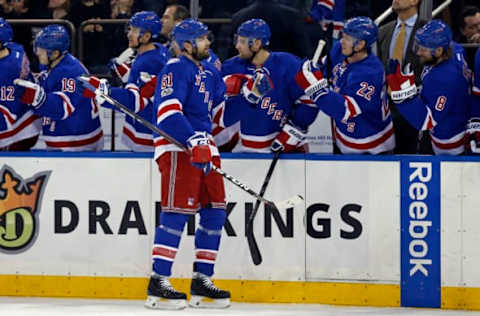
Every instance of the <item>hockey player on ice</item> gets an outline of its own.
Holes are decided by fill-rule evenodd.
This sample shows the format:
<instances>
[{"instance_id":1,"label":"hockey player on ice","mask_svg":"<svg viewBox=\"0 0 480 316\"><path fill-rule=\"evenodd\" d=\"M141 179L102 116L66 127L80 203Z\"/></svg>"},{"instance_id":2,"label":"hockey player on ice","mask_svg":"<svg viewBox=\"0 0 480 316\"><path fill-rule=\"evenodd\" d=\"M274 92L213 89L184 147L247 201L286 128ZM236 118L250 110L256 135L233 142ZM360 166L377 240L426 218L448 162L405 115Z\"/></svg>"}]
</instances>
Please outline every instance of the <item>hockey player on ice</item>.
<instances>
[{"instance_id":1,"label":"hockey player on ice","mask_svg":"<svg viewBox=\"0 0 480 316\"><path fill-rule=\"evenodd\" d=\"M302 152L308 127L314 120L318 111L311 101L295 83L294 77L301 65L300 59L292 54L281 52L269 52L268 47L271 32L268 25L263 19L252 19L241 24L238 28L235 42L239 55L224 62L222 66L222 75L227 87L227 99L224 106L217 109L213 118L215 126L214 132L215 140L220 145L228 144L238 132L238 142L234 145L233 152L270 152L274 151L293 152Z\"/></svg>"},{"instance_id":2,"label":"hockey player on ice","mask_svg":"<svg viewBox=\"0 0 480 316\"><path fill-rule=\"evenodd\" d=\"M430 130L431 145L435 154L458 155L464 153L465 145L465 128L469 116L470 102L470 87L471 73L468 69L465 62L459 62L454 53L451 30L445 23L439 20L432 20L415 33L415 49L421 63L425 66L422 75L423 87L419 95L413 79L414 74L407 68L402 72L397 61L390 60L387 79L391 92L392 100L398 104L398 109L413 126L420 130Z\"/></svg>"},{"instance_id":3,"label":"hockey player on ice","mask_svg":"<svg viewBox=\"0 0 480 316\"><path fill-rule=\"evenodd\" d=\"M41 67L45 70L39 78L39 82L35 83L19 78L15 80L15 94L19 97L21 102L29 105L35 114L42 117L43 133L42 137L48 150L77 151L98 151L103 149L103 133L99 117L98 107L93 100L83 97L78 91L75 78L82 75L88 75L88 70L73 56L68 51L70 44L70 37L64 26L52 24L42 29L37 35L34 41L34 50L39 60Z\"/></svg>"},{"instance_id":4,"label":"hockey player on ice","mask_svg":"<svg viewBox=\"0 0 480 316\"><path fill-rule=\"evenodd\" d=\"M29 65L29 61L22 46L16 43L12 42L13 36L13 32L9 23L0 17L0 69L2 69L0 76L0 150L21 151L28 150L35 145L41 130L41 122L38 116L34 115L33 111L31 107L22 103L15 97L13 80L18 78L30 80L33 80Z\"/></svg>"},{"instance_id":5,"label":"hockey player on ice","mask_svg":"<svg viewBox=\"0 0 480 316\"><path fill-rule=\"evenodd\" d=\"M344 60L333 67L331 80L333 85L331 87L325 77L326 70L323 64L316 65L311 61L305 61L296 77L297 84L312 98L319 109L334 119L334 136L337 146L341 153L348 154L382 154L391 153L395 145L394 131L391 117L386 97L385 76L383 66L380 61L371 51L371 46L376 41L378 32L377 25L368 17L355 17L345 23L342 37L340 41Z\"/></svg>"},{"instance_id":6,"label":"hockey player on ice","mask_svg":"<svg viewBox=\"0 0 480 316\"><path fill-rule=\"evenodd\" d=\"M190 156L161 136L155 138L155 157L161 173L161 191L162 211L160 221L160 226L156 228L153 250L153 269L148 288L147 307L154 308L178 309L186 306L186 294L177 291L171 286L169 279L182 234L188 215L199 213L200 222L195 235L195 248L196 256L193 266L193 277L190 290L191 298L189 305L193 307L228 307L230 303L230 293L217 288L210 279L214 273L214 267L220 243L222 229L226 216L226 208L224 185L222 176L215 172L209 172L212 163L220 168L220 157L211 135L211 120L212 110L224 102L225 87L218 71L211 63L205 61L209 55L208 28L202 23L192 19L186 19L175 27L172 34L173 41L182 49L182 56L170 60L159 75L155 95L155 121L158 127L177 140L191 151Z\"/></svg>"}]
</instances>

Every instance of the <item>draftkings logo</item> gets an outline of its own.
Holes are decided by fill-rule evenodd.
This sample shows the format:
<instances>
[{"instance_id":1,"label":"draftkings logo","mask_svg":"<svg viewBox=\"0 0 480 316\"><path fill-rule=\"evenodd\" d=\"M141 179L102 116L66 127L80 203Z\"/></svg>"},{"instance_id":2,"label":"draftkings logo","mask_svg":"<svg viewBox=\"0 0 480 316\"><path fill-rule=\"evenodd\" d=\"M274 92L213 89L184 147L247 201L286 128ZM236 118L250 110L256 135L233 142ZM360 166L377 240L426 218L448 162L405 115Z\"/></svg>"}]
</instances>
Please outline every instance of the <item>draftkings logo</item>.
<instances>
[{"instance_id":1,"label":"draftkings logo","mask_svg":"<svg viewBox=\"0 0 480 316\"><path fill-rule=\"evenodd\" d=\"M26 250L32 245L38 234L38 216L45 186L51 171L44 171L36 174L32 177L28 179L24 179L14 171L11 167L4 165L0 171L0 251L6 253L18 253Z\"/></svg>"}]
</instances>

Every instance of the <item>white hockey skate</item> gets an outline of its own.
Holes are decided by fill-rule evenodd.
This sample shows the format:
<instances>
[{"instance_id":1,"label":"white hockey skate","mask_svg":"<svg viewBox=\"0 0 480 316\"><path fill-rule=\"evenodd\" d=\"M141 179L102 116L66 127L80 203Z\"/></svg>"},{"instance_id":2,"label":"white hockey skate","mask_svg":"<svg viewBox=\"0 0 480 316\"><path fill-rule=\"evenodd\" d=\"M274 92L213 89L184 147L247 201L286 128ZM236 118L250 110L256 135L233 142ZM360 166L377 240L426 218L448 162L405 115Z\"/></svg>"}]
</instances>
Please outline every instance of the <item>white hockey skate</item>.
<instances>
[{"instance_id":1,"label":"white hockey skate","mask_svg":"<svg viewBox=\"0 0 480 316\"><path fill-rule=\"evenodd\" d=\"M209 277L201 273L195 272L192 280L191 287L191 298L189 302L189 306L196 308L226 308L230 306L230 292L217 288L212 282Z\"/></svg>"}]
</instances>

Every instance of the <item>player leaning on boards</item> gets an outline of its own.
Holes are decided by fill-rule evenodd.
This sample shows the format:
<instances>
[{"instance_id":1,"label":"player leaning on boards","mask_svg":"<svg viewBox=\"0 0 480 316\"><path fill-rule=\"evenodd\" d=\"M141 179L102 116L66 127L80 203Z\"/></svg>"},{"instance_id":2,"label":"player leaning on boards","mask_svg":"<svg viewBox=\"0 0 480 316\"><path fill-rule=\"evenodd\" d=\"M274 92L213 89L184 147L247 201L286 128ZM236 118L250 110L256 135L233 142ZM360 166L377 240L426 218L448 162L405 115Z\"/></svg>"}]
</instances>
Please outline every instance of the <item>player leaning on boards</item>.
<instances>
[{"instance_id":1,"label":"player leaning on boards","mask_svg":"<svg viewBox=\"0 0 480 316\"><path fill-rule=\"evenodd\" d=\"M296 73L301 66L301 62L299 58L291 54L283 52L269 52L268 47L271 33L268 25L263 19L252 19L243 23L238 27L235 39L235 46L239 54L223 63L222 68L222 75L227 87L227 99L224 107L219 108L214 117L214 123L219 126L214 131L215 137L222 145L230 141L234 128L239 129L239 139L232 151L237 152L302 152L308 127L316 117L318 110L297 86L294 79Z\"/></svg>"},{"instance_id":2,"label":"player leaning on boards","mask_svg":"<svg viewBox=\"0 0 480 316\"><path fill-rule=\"evenodd\" d=\"M469 146L472 153L476 154L480 154L480 46L477 50L474 63L474 75L472 91L472 101L471 106L470 119L467 125L468 143L467 149Z\"/></svg>"},{"instance_id":3,"label":"player leaning on boards","mask_svg":"<svg viewBox=\"0 0 480 316\"><path fill-rule=\"evenodd\" d=\"M154 42L158 37L162 28L162 23L160 19L153 11L143 11L135 14L128 23L128 34L129 48L118 57L113 59L110 65L125 83L124 88L120 87L111 88L107 80L94 77L85 77L77 82L85 88L82 82L87 82L93 86L99 88L103 94L113 97L143 118L151 122L153 115L153 107L151 97L155 88L155 83L150 82L151 78L159 73L169 59L169 53L163 45ZM127 115L123 128L122 140L125 145L133 151L140 152L153 152L154 148L152 132L147 128ZM102 98L96 98L97 103L105 107L117 109ZM87 93L86 95L95 96Z\"/></svg>"},{"instance_id":4,"label":"player leaning on boards","mask_svg":"<svg viewBox=\"0 0 480 316\"><path fill-rule=\"evenodd\" d=\"M14 85L13 81L18 78L33 80L33 77L30 71L29 60L22 46L16 43L12 42L13 36L13 31L10 25L2 18L0 18L0 124L0 151L4 150L13 151L25 151L34 146L37 141L41 128L41 123L39 118L34 115L31 107L21 103L14 95Z\"/></svg>"},{"instance_id":5,"label":"player leaning on boards","mask_svg":"<svg viewBox=\"0 0 480 316\"><path fill-rule=\"evenodd\" d=\"M75 78L84 75L88 75L88 70L74 57L68 51L70 44L70 37L64 26L52 24L42 29L37 35L34 41L34 51L39 59L40 65L45 71L40 75L38 84L20 78L15 80L15 94L20 97L20 101L31 106L35 114L43 117L43 138L48 150L77 151L98 151L103 149L103 133L99 117L98 107L93 100L83 97L77 90Z\"/></svg>"},{"instance_id":6,"label":"player leaning on boards","mask_svg":"<svg viewBox=\"0 0 480 316\"><path fill-rule=\"evenodd\" d=\"M338 148L343 154L384 154L391 153L395 145L394 130L386 96L384 67L380 61L371 51L371 45L376 41L378 32L377 25L368 17L355 17L345 23L342 37L340 41L344 60L333 67L330 87L328 81L325 77L326 70L323 64L316 65L311 61L304 62L301 70L296 77L297 83L322 111L333 118L335 125L334 134Z\"/></svg>"},{"instance_id":7,"label":"player leaning on boards","mask_svg":"<svg viewBox=\"0 0 480 316\"><path fill-rule=\"evenodd\" d=\"M392 92L391 96L401 114L418 130L430 130L431 144L435 154L459 155L464 153L465 128L469 114L470 98L470 78L471 74L464 61L453 57L453 46L451 29L440 20L432 20L415 33L415 51L424 67L422 75L423 87L419 95L415 85L413 72L407 64L403 72L396 60L390 60L387 77L388 85Z\"/></svg>"},{"instance_id":8,"label":"player leaning on boards","mask_svg":"<svg viewBox=\"0 0 480 316\"><path fill-rule=\"evenodd\" d=\"M215 287L210 278L214 273L214 266L220 243L222 229L226 216L226 208L224 185L222 176L215 172L209 172L212 163L220 168L220 159L218 151L211 137L211 109L224 102L225 86L216 68L205 60L209 55L208 28L202 23L192 19L188 19L183 21L173 29L172 38L183 51L181 56L170 60L159 75L154 99L156 126L191 150L191 157L181 149L160 136L155 139L155 158L159 166L162 182L161 191L162 211L160 221L160 226L156 228L153 251L153 272L149 282L146 306L153 308L185 308L186 295L175 290L168 281L188 214L200 213L200 222L195 235L196 258L193 265L193 277L191 285L191 299L189 303L191 307L227 307L230 303L230 293Z\"/></svg>"}]
</instances>

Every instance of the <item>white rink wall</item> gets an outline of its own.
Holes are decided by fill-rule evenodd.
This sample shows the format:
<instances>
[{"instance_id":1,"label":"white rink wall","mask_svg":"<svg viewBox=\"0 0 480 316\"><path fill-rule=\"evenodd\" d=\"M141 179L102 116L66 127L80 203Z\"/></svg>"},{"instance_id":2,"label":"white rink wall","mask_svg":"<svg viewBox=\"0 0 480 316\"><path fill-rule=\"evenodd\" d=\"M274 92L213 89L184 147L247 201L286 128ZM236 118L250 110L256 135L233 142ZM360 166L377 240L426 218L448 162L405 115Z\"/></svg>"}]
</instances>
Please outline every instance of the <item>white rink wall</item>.
<instances>
[{"instance_id":1,"label":"white rink wall","mask_svg":"<svg viewBox=\"0 0 480 316\"><path fill-rule=\"evenodd\" d=\"M480 286L478 232L480 197L475 193L480 184L480 162L474 159L443 160L438 157L388 157L296 155L284 155L277 165L265 196L273 200L283 200L297 194L305 196L305 203L292 209L275 211L261 207L255 221L255 232L263 258L262 265L253 266L245 236L245 220L256 199L227 182L228 218L224 231L216 268L216 279L240 290L239 302L250 296L241 284L254 284L265 290L289 284L301 288L316 289L325 296L345 295L340 304L347 304L362 285L366 294L379 297L369 301L372 305L445 307L450 308L480 308L474 299ZM141 289L148 277L151 267L151 252L156 216L159 210L160 188L159 174L156 165L148 155L122 154L48 154L44 157L30 153L23 155L6 155L1 156L0 193L0 259L3 264L0 274L0 281L7 282L1 295L22 295L32 281L28 277L59 278L68 285L69 277L79 282L86 279L141 282L131 288ZM224 170L256 190L260 188L271 159L270 155L240 155L228 154L222 160ZM194 256L193 241L194 222L186 227L174 268L173 277L180 280L190 278ZM408 238L422 235L418 230L407 234L416 220L404 216L411 210L408 197L424 198L429 207L430 225L422 238L413 240ZM19 210L32 204L27 196L38 191L28 189L38 175L46 177L36 200L34 216L28 219ZM282 301L296 300L295 296L284 289L276 299ZM383 300L378 294L386 290L397 294L393 298ZM25 281L21 288L10 283L16 277ZM423 164L424 169L415 169L410 160ZM415 171L421 183L406 183L414 178ZM416 290L415 282L426 284L425 288ZM103 297L108 297L108 285L103 286ZM343 294L334 293L333 288L342 289ZM427 180L426 174L427 170L434 175ZM140 289L132 298L142 296ZM33 222L29 237L29 220ZM268 294L260 296L268 301Z\"/></svg>"}]
</instances>

